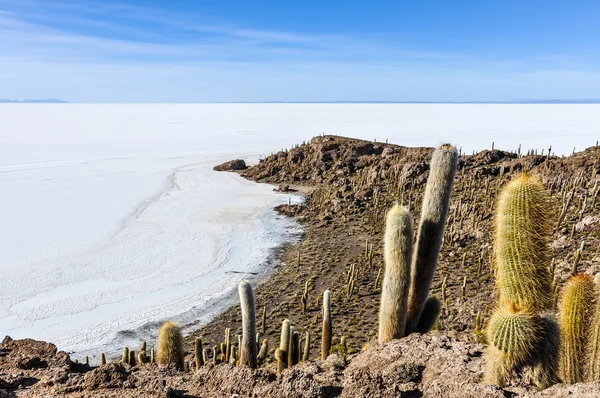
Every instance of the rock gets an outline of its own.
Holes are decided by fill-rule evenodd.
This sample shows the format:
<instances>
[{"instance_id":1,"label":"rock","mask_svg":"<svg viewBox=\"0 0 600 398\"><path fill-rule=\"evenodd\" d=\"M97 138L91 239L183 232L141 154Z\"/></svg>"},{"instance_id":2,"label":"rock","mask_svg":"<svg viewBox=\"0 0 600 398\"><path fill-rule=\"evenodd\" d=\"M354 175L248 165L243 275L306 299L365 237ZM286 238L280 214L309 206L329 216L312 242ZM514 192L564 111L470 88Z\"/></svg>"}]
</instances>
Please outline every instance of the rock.
<instances>
[{"instance_id":1,"label":"rock","mask_svg":"<svg viewBox=\"0 0 600 398\"><path fill-rule=\"evenodd\" d=\"M234 160L228 161L217 166L213 167L213 170L218 171L232 171L243 170L247 169L247 166L244 160L240 159L238 159Z\"/></svg>"}]
</instances>

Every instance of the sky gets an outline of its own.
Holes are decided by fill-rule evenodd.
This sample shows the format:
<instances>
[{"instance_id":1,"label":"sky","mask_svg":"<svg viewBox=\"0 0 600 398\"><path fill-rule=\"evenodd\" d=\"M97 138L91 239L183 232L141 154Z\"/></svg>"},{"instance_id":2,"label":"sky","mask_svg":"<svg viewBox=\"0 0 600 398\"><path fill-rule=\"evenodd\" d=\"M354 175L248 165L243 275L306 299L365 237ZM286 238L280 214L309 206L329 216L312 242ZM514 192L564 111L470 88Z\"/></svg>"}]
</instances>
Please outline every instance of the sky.
<instances>
[{"instance_id":1,"label":"sky","mask_svg":"<svg viewBox=\"0 0 600 398\"><path fill-rule=\"evenodd\" d=\"M587 99L600 97L600 1L594 0L410 0L383 1L379 0L237 0L144 0L0 0L0 99L56 98L74 102L251 102L274 101L501 101L543 99Z\"/></svg>"}]
</instances>

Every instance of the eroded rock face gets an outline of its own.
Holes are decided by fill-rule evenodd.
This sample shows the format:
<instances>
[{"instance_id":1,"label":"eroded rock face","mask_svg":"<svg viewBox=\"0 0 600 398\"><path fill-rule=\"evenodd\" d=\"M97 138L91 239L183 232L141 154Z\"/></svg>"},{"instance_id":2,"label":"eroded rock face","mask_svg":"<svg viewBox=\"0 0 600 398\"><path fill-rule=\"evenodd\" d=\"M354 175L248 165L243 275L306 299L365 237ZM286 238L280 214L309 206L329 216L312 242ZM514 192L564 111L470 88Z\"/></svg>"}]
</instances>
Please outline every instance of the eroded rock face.
<instances>
[{"instance_id":1,"label":"eroded rock face","mask_svg":"<svg viewBox=\"0 0 600 398\"><path fill-rule=\"evenodd\" d=\"M244 160L240 159L238 159L234 160L228 161L217 166L213 167L213 170L218 171L234 171L243 170L247 169L247 166Z\"/></svg>"}]
</instances>

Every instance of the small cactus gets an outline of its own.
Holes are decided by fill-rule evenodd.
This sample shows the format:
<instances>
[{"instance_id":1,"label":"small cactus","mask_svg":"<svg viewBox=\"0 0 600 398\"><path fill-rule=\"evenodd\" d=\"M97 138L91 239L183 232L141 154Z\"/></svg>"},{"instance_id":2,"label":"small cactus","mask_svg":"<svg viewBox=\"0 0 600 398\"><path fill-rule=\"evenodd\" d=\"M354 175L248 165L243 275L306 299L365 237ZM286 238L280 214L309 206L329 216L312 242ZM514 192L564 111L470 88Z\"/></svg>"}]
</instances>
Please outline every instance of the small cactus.
<instances>
[{"instance_id":1,"label":"small cactus","mask_svg":"<svg viewBox=\"0 0 600 398\"><path fill-rule=\"evenodd\" d=\"M488 325L488 339L490 343L487 377L489 383L501 385L505 384L510 373L513 369L524 364L532 358L543 336L543 327L539 317L535 314L527 312L515 312L514 308L507 310L501 307L493 313Z\"/></svg>"},{"instance_id":2,"label":"small cactus","mask_svg":"<svg viewBox=\"0 0 600 398\"><path fill-rule=\"evenodd\" d=\"M177 325L171 322L165 322L159 330L156 358L157 363L163 365L175 365L179 370L183 370L183 365L184 359L182 337L180 329Z\"/></svg>"},{"instance_id":3,"label":"small cactus","mask_svg":"<svg viewBox=\"0 0 600 398\"><path fill-rule=\"evenodd\" d=\"M579 274L570 278L564 286L562 298L560 304L559 322L562 339L562 344L560 348L560 376L563 382L568 384L572 384L584 381L584 366L586 342L586 338L589 333L589 327L593 308L594 292L594 286L592 276L584 274Z\"/></svg>"},{"instance_id":4,"label":"small cactus","mask_svg":"<svg viewBox=\"0 0 600 398\"><path fill-rule=\"evenodd\" d=\"M441 309L442 304L439 299L433 296L430 296L425 303L423 311L415 332L423 334L428 333L435 325L439 316Z\"/></svg>"},{"instance_id":5,"label":"small cactus","mask_svg":"<svg viewBox=\"0 0 600 398\"><path fill-rule=\"evenodd\" d=\"M202 345L202 341L200 338L196 338L195 341L195 351L194 349L195 357L196 370L197 372L200 368L200 367L204 365L205 361L204 360L204 353Z\"/></svg>"},{"instance_id":6,"label":"small cactus","mask_svg":"<svg viewBox=\"0 0 600 398\"><path fill-rule=\"evenodd\" d=\"M259 363L260 363L264 362L267 356L268 352L269 345L267 339L264 339L262 343L261 348L258 354L257 359Z\"/></svg>"},{"instance_id":7,"label":"small cactus","mask_svg":"<svg viewBox=\"0 0 600 398\"><path fill-rule=\"evenodd\" d=\"M283 321L282 326L280 341L279 353L278 355L276 351L276 358L278 362L278 368L277 373L281 373L281 371L287 367L288 355L288 351L290 343L290 321L287 319Z\"/></svg>"},{"instance_id":8,"label":"small cactus","mask_svg":"<svg viewBox=\"0 0 600 398\"><path fill-rule=\"evenodd\" d=\"M121 362L124 363L129 363L129 349L126 345L123 349Z\"/></svg>"},{"instance_id":9,"label":"small cactus","mask_svg":"<svg viewBox=\"0 0 600 398\"><path fill-rule=\"evenodd\" d=\"M239 283L239 292L242 315L242 324L243 334L239 357L240 361L240 365L255 368L257 367L257 355L256 332L256 315L254 297L252 289L250 285L245 281Z\"/></svg>"},{"instance_id":10,"label":"small cactus","mask_svg":"<svg viewBox=\"0 0 600 398\"><path fill-rule=\"evenodd\" d=\"M331 347L332 337L332 329L331 306L331 292L328 290L326 290L323 295L323 309L322 332L321 357L322 361L323 360L327 359Z\"/></svg>"},{"instance_id":11,"label":"small cactus","mask_svg":"<svg viewBox=\"0 0 600 398\"><path fill-rule=\"evenodd\" d=\"M132 366L136 366L136 355L135 350L130 350L129 353L129 365Z\"/></svg>"},{"instance_id":12,"label":"small cactus","mask_svg":"<svg viewBox=\"0 0 600 398\"><path fill-rule=\"evenodd\" d=\"M106 365L106 358L104 353L101 353L100 356L100 366L102 366Z\"/></svg>"},{"instance_id":13,"label":"small cactus","mask_svg":"<svg viewBox=\"0 0 600 398\"><path fill-rule=\"evenodd\" d=\"M143 364L147 363L147 358L144 351L140 351L138 354L138 362L139 364Z\"/></svg>"},{"instance_id":14,"label":"small cactus","mask_svg":"<svg viewBox=\"0 0 600 398\"><path fill-rule=\"evenodd\" d=\"M410 285L410 281L413 231L412 218L407 208L396 204L388 212L386 219L386 224L384 240L385 264L385 270L381 294L381 300L379 316L379 342L383 343L404 336L406 321L407 301Z\"/></svg>"},{"instance_id":15,"label":"small cactus","mask_svg":"<svg viewBox=\"0 0 600 398\"><path fill-rule=\"evenodd\" d=\"M302 359L303 361L307 361L309 360L310 348L310 332L308 329L306 332L304 343L304 347Z\"/></svg>"}]
</instances>

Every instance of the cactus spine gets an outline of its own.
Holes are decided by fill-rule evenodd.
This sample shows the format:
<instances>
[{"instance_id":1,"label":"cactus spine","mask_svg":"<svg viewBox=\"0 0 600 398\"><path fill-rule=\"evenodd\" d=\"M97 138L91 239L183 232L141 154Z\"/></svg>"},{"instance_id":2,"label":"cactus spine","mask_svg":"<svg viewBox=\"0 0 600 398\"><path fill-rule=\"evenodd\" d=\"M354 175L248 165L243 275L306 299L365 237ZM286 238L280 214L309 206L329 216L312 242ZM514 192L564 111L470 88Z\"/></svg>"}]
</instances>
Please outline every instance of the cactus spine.
<instances>
[{"instance_id":1,"label":"cactus spine","mask_svg":"<svg viewBox=\"0 0 600 398\"><path fill-rule=\"evenodd\" d=\"M204 365L205 361L204 360L204 353L202 345L202 341L200 338L196 338L195 341L195 358L196 370L197 372L200 368L200 367Z\"/></svg>"},{"instance_id":2,"label":"cactus spine","mask_svg":"<svg viewBox=\"0 0 600 398\"><path fill-rule=\"evenodd\" d=\"M331 307L331 292L328 290L326 290L323 295L323 309L322 332L321 357L322 361L323 360L327 359L331 347L332 337L332 330Z\"/></svg>"},{"instance_id":3,"label":"cactus spine","mask_svg":"<svg viewBox=\"0 0 600 398\"><path fill-rule=\"evenodd\" d=\"M171 322L166 322L159 328L156 358L157 363L163 365L175 365L179 370L183 370L184 357L183 352L182 337L180 329L177 325Z\"/></svg>"},{"instance_id":4,"label":"cactus spine","mask_svg":"<svg viewBox=\"0 0 600 398\"><path fill-rule=\"evenodd\" d=\"M450 197L458 163L458 153L455 147L449 144L444 144L434 151L430 165L430 171L424 195L417 239L411 265L411 282L409 294L405 335L409 334L416 330L428 296L442 242L444 228L448 210Z\"/></svg>"},{"instance_id":5,"label":"cactus spine","mask_svg":"<svg viewBox=\"0 0 600 398\"><path fill-rule=\"evenodd\" d=\"M251 286L245 281L241 281L238 288L242 314L242 328L243 332L239 355L240 365L255 368L257 367L257 353L256 330L256 316L254 295Z\"/></svg>"},{"instance_id":6,"label":"cactus spine","mask_svg":"<svg viewBox=\"0 0 600 398\"><path fill-rule=\"evenodd\" d=\"M385 270L382 288L379 318L379 342L383 343L404 336L406 321L407 301L410 285L413 230L412 219L408 209L396 203L388 212L386 219L386 224L384 240Z\"/></svg>"},{"instance_id":7,"label":"cactus spine","mask_svg":"<svg viewBox=\"0 0 600 398\"><path fill-rule=\"evenodd\" d=\"M287 367L288 350L290 343L290 321L287 319L283 321L282 326L280 341L280 346L276 353L276 358L278 362L278 368L277 373L281 373L281 371Z\"/></svg>"},{"instance_id":8,"label":"cactus spine","mask_svg":"<svg viewBox=\"0 0 600 398\"><path fill-rule=\"evenodd\" d=\"M559 368L560 376L563 382L568 384L572 384L584 381L584 360L586 341L586 337L589 333L590 316L592 311L594 296L594 286L592 277L585 274L579 274L570 278L564 286L562 298L560 304L559 322L562 339L562 344L560 350L560 359Z\"/></svg>"}]
</instances>

